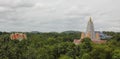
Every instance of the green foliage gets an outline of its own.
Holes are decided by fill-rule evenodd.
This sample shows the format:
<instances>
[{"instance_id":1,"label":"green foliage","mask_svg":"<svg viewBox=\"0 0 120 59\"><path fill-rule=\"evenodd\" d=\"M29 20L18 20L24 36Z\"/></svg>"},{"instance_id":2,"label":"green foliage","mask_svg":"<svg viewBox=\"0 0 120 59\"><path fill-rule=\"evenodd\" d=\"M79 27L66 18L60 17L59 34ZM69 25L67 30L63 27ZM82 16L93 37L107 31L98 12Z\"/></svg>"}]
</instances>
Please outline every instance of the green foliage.
<instances>
[{"instance_id":1,"label":"green foliage","mask_svg":"<svg viewBox=\"0 0 120 59\"><path fill-rule=\"evenodd\" d=\"M91 39L89 38L84 38L82 42L81 47L83 49L87 51L85 52L88 52L92 50L91 41Z\"/></svg>"},{"instance_id":2,"label":"green foliage","mask_svg":"<svg viewBox=\"0 0 120 59\"><path fill-rule=\"evenodd\" d=\"M120 59L120 49L115 49L117 50L114 50L112 54L113 54L112 59Z\"/></svg>"},{"instance_id":3,"label":"green foliage","mask_svg":"<svg viewBox=\"0 0 120 59\"><path fill-rule=\"evenodd\" d=\"M92 59L105 59L109 58L110 59L111 57L112 48L111 48L106 45L98 44L99 45L94 45L93 49L90 53L92 57L93 55Z\"/></svg>"},{"instance_id":4,"label":"green foliage","mask_svg":"<svg viewBox=\"0 0 120 59\"><path fill-rule=\"evenodd\" d=\"M83 55L81 59L91 59L91 56L87 53L83 54Z\"/></svg>"},{"instance_id":5,"label":"green foliage","mask_svg":"<svg viewBox=\"0 0 120 59\"><path fill-rule=\"evenodd\" d=\"M62 57L61 55L59 59L72 59L72 58L66 55L62 55Z\"/></svg>"},{"instance_id":6,"label":"green foliage","mask_svg":"<svg viewBox=\"0 0 120 59\"><path fill-rule=\"evenodd\" d=\"M96 44L92 43L90 39L88 38L84 38L82 43L78 45L76 45L73 43L73 39L79 39L80 37L80 33L74 32L76 33L64 33L66 32L61 33L57 33L53 32L49 33L26 33L28 37L28 38L29 39L20 41L18 40L10 40L9 35L10 37L10 33L3 32L5 33L0 33L0 59L120 59L120 43L119 38L120 34L118 33L110 33L104 32L108 34L109 34L114 37L112 39L107 41L107 43L103 44Z\"/></svg>"}]
</instances>

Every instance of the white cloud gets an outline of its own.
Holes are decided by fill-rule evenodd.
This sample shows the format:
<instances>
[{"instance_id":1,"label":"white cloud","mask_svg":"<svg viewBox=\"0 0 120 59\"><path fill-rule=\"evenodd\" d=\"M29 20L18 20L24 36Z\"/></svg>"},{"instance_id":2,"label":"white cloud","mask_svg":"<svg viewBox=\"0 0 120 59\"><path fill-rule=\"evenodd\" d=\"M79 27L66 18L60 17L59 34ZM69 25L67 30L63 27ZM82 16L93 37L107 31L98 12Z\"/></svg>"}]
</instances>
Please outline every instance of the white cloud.
<instances>
[{"instance_id":1,"label":"white cloud","mask_svg":"<svg viewBox=\"0 0 120 59\"><path fill-rule=\"evenodd\" d=\"M33 30L40 31L57 31L74 30L85 31L86 27L87 24L86 24L89 18L90 15L91 17L92 15L95 26L95 29L97 30L120 31L120 23L119 25L120 19L119 17L120 13L120 7L117 7L120 5L119 0L114 0L116 1L110 0L68 0L70 1L66 0L0 0L0 30L3 31L35 31Z\"/></svg>"}]
</instances>

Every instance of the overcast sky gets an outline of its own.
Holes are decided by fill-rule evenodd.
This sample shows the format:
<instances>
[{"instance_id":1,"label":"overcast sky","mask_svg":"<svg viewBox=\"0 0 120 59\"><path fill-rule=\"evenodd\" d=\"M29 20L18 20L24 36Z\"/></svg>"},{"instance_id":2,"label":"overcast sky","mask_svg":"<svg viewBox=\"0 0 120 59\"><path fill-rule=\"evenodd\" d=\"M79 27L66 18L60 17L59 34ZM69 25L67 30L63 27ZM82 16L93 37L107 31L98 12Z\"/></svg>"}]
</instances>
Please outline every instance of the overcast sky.
<instances>
[{"instance_id":1,"label":"overcast sky","mask_svg":"<svg viewBox=\"0 0 120 59\"><path fill-rule=\"evenodd\" d=\"M56 31L58 32L70 30L83 31L87 30L86 29L87 23L89 19L90 15L92 17L94 24L95 30L98 31L115 31L120 32L120 0L0 0L0 31L38 31L43 32Z\"/></svg>"}]
</instances>

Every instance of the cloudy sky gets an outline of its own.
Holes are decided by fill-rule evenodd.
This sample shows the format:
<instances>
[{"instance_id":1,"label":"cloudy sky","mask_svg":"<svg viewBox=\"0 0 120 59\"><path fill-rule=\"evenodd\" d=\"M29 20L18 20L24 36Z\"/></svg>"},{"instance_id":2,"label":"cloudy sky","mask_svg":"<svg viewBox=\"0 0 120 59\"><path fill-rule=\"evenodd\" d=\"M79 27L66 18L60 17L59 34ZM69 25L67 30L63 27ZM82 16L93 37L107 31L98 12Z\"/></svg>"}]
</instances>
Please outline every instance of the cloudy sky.
<instances>
[{"instance_id":1,"label":"cloudy sky","mask_svg":"<svg viewBox=\"0 0 120 59\"><path fill-rule=\"evenodd\" d=\"M86 29L87 23L89 19L90 15L91 16L94 22L96 32L97 31L115 31L120 32L120 0L0 0L0 31L39 31L44 32L55 31L59 32L69 30L85 31Z\"/></svg>"}]
</instances>

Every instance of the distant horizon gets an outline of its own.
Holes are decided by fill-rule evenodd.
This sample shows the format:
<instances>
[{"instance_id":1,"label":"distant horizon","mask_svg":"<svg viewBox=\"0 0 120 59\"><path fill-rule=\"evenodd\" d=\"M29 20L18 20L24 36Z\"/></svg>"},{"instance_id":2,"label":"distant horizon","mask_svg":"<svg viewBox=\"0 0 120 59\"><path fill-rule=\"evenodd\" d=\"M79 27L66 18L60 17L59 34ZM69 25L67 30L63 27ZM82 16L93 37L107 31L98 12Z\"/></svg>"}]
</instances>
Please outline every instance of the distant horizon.
<instances>
[{"instance_id":1,"label":"distant horizon","mask_svg":"<svg viewBox=\"0 0 120 59\"><path fill-rule=\"evenodd\" d=\"M44 33L49 32L58 32L58 33L70 31L81 32L85 32L87 31L83 31L71 30L67 30L63 31L0 31L1 32L40 32ZM97 32L116 32L118 31L94 31ZM118 33L119 33L120 32L118 32Z\"/></svg>"}]
</instances>

